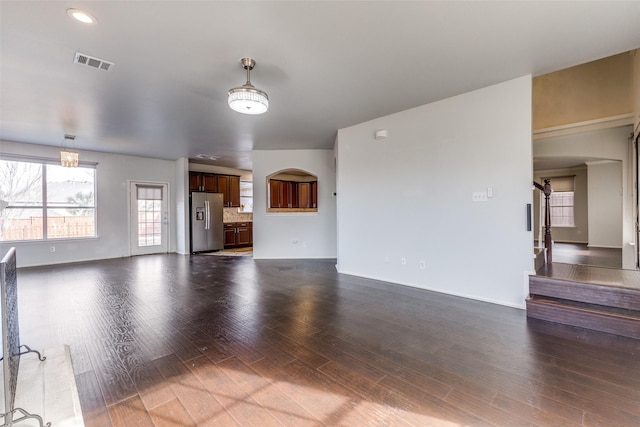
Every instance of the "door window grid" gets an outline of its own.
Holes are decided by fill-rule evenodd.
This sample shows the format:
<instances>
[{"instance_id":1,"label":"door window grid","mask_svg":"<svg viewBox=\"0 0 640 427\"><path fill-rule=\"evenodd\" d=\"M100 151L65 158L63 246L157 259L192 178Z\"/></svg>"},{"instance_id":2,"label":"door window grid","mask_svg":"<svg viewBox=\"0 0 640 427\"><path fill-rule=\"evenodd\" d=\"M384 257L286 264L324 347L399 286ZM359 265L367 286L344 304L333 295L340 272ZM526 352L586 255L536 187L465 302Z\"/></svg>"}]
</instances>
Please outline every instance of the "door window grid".
<instances>
[{"instance_id":1,"label":"door window grid","mask_svg":"<svg viewBox=\"0 0 640 427\"><path fill-rule=\"evenodd\" d=\"M162 245L162 187L157 187L137 186L137 200L138 222L138 247L157 246Z\"/></svg>"}]
</instances>

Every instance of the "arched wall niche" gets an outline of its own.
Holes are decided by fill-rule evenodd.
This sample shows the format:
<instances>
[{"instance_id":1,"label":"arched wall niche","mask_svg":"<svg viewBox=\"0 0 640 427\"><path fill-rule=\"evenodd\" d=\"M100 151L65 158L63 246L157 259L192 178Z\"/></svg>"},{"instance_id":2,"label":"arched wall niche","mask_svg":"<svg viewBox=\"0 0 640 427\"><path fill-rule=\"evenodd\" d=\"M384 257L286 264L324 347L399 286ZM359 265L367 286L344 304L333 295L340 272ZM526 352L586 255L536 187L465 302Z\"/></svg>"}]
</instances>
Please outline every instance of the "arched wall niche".
<instances>
[{"instance_id":1,"label":"arched wall niche","mask_svg":"<svg viewBox=\"0 0 640 427\"><path fill-rule=\"evenodd\" d=\"M266 177L267 193L267 212L285 213L298 212L317 212L318 208L318 180L317 176L307 171L293 168L276 171Z\"/></svg>"}]
</instances>

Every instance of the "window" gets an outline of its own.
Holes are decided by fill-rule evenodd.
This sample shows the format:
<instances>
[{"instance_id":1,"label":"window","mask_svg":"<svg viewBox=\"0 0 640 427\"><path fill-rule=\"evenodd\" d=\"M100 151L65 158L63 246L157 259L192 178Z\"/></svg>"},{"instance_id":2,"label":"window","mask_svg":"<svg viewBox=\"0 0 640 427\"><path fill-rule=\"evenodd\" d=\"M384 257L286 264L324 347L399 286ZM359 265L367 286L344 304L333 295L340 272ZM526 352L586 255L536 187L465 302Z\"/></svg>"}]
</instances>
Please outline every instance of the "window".
<instances>
[{"instance_id":1,"label":"window","mask_svg":"<svg viewBox=\"0 0 640 427\"><path fill-rule=\"evenodd\" d=\"M162 202L163 200L162 187L152 186L137 186L138 237L138 247L162 245Z\"/></svg>"},{"instance_id":2,"label":"window","mask_svg":"<svg viewBox=\"0 0 640 427\"><path fill-rule=\"evenodd\" d=\"M6 157L0 160L0 241L20 241L95 237L95 166L71 168L66 168L47 160L16 160Z\"/></svg>"},{"instance_id":3,"label":"window","mask_svg":"<svg viewBox=\"0 0 640 427\"><path fill-rule=\"evenodd\" d=\"M253 186L252 181L248 181L240 180L240 212L253 212Z\"/></svg>"},{"instance_id":4,"label":"window","mask_svg":"<svg viewBox=\"0 0 640 427\"><path fill-rule=\"evenodd\" d=\"M571 227L575 226L574 217L574 175L567 177L557 177L549 178L553 192L551 194L549 200L551 220L552 227Z\"/></svg>"}]
</instances>

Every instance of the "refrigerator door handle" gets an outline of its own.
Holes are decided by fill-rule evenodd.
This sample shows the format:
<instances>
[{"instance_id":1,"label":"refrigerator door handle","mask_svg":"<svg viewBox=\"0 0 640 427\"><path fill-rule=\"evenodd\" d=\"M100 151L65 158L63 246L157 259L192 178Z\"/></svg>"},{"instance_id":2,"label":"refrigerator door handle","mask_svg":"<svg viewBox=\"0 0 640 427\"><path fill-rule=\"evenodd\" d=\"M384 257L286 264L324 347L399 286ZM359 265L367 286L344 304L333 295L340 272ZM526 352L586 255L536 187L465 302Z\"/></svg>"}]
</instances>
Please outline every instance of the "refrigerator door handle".
<instances>
[{"instance_id":1,"label":"refrigerator door handle","mask_svg":"<svg viewBox=\"0 0 640 427\"><path fill-rule=\"evenodd\" d=\"M210 209L209 202L207 199L205 202L205 230L209 230L210 228Z\"/></svg>"}]
</instances>

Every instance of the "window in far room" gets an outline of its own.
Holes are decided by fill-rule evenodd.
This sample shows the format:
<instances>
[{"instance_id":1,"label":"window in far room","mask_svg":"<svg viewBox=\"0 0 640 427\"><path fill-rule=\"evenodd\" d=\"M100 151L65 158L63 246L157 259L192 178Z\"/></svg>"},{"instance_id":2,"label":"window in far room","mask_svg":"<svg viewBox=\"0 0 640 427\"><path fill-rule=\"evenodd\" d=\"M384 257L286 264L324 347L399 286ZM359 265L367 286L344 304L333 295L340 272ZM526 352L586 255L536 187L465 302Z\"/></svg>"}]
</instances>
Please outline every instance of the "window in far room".
<instances>
[{"instance_id":1,"label":"window in far room","mask_svg":"<svg viewBox=\"0 0 640 427\"><path fill-rule=\"evenodd\" d=\"M240 207L239 212L253 212L253 185L252 181L240 180Z\"/></svg>"},{"instance_id":2,"label":"window in far room","mask_svg":"<svg viewBox=\"0 0 640 427\"><path fill-rule=\"evenodd\" d=\"M568 176L566 177L555 177L549 178L553 192L550 194L549 202L552 227L575 227L574 216L574 176Z\"/></svg>"},{"instance_id":3,"label":"window in far room","mask_svg":"<svg viewBox=\"0 0 640 427\"><path fill-rule=\"evenodd\" d=\"M53 161L15 159L5 156L0 161L0 241L24 241L96 237L95 166L69 168L63 167Z\"/></svg>"}]
</instances>

